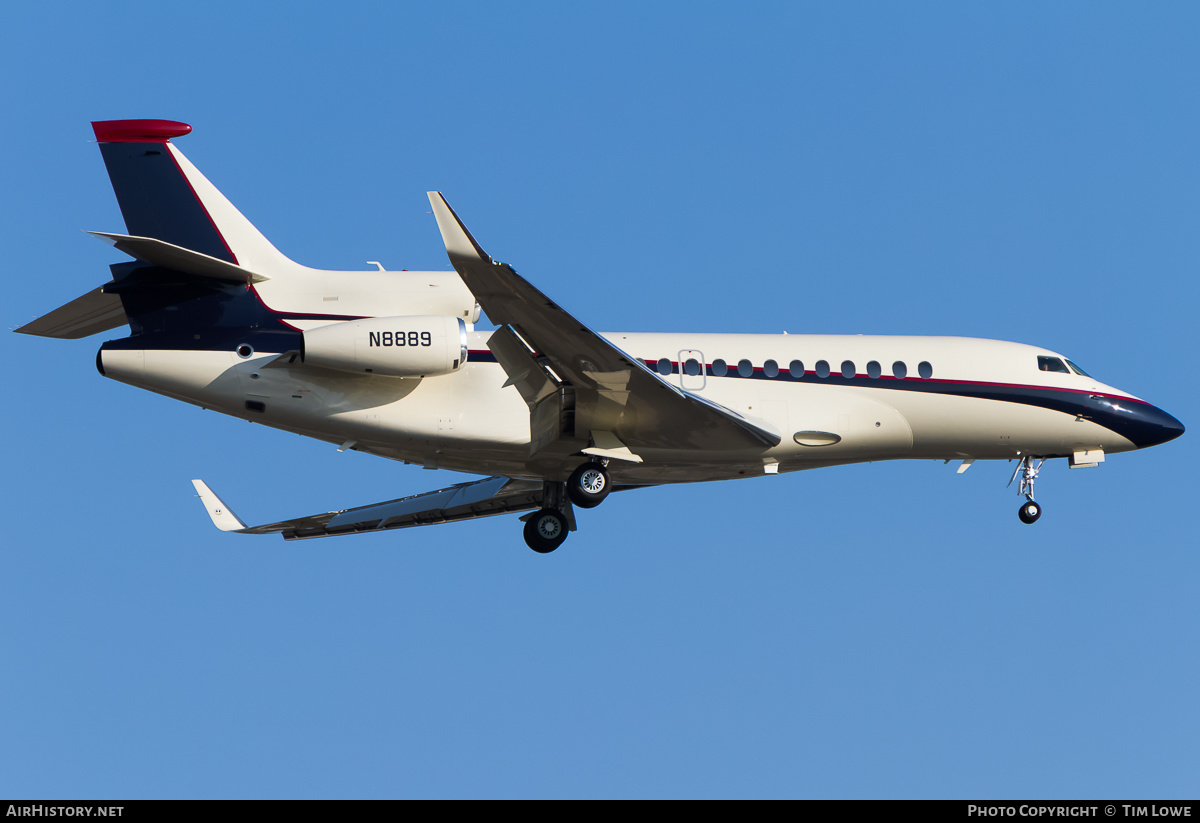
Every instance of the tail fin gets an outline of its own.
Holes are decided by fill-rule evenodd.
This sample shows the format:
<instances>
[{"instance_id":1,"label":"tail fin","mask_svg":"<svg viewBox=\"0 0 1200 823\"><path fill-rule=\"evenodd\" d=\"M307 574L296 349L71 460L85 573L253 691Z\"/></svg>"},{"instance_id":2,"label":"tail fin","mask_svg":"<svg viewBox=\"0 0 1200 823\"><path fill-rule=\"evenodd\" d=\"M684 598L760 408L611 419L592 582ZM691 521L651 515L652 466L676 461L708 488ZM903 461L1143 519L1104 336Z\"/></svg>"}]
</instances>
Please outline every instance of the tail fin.
<instances>
[{"instance_id":1,"label":"tail fin","mask_svg":"<svg viewBox=\"0 0 1200 823\"><path fill-rule=\"evenodd\" d=\"M129 233L136 237L153 239L196 252L265 275L297 265L281 253L171 144L170 139L191 133L189 124L165 120L118 120L93 122L93 128Z\"/></svg>"}]
</instances>

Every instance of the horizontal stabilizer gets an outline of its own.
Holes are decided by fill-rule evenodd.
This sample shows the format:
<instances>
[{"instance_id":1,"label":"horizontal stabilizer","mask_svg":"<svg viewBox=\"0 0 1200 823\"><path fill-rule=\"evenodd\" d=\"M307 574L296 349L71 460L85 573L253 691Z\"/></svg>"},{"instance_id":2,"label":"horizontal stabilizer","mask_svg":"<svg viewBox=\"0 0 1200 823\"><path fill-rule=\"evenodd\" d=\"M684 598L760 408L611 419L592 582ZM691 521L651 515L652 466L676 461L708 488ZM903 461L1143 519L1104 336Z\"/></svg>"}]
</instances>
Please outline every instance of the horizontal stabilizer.
<instances>
[{"instance_id":1,"label":"horizontal stabilizer","mask_svg":"<svg viewBox=\"0 0 1200 823\"><path fill-rule=\"evenodd\" d=\"M521 480L497 476L408 497L357 508L314 515L247 528L201 480L192 481L214 523L220 530L249 534L281 534L288 540L360 533L443 523L535 509L541 506L543 488L541 481Z\"/></svg>"},{"instance_id":2,"label":"horizontal stabilizer","mask_svg":"<svg viewBox=\"0 0 1200 823\"><path fill-rule=\"evenodd\" d=\"M244 283L258 283L270 278L263 275L252 272L240 266L154 238L140 237L103 232L88 231L87 233L100 239L134 258L160 267L208 278Z\"/></svg>"},{"instance_id":3,"label":"horizontal stabilizer","mask_svg":"<svg viewBox=\"0 0 1200 823\"><path fill-rule=\"evenodd\" d=\"M115 328L128 322L120 297L115 294L109 294L101 287L93 290L49 313L15 330L20 333L64 339L78 339Z\"/></svg>"}]
</instances>

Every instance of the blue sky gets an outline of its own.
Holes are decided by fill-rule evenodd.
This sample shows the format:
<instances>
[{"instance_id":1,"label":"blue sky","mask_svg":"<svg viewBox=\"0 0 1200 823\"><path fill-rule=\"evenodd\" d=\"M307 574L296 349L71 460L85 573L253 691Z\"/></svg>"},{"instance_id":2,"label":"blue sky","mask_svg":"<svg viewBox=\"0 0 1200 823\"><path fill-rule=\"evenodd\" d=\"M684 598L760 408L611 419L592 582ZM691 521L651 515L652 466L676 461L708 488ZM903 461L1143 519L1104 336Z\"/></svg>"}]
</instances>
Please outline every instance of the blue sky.
<instances>
[{"instance_id":1,"label":"blue sky","mask_svg":"<svg viewBox=\"0 0 1200 823\"><path fill-rule=\"evenodd\" d=\"M515 518L303 543L225 535L212 528L187 481L203 476L246 521L263 522L402 496L464 479L372 458L200 410L100 378L93 367L100 338L67 342L4 334L4 499L8 501L0 603L0 796L89 797L1192 797L1200 793L1200 728L1194 435L1081 472L1049 465L1037 488L1046 513L1034 528L1018 523L1010 465L979 463L964 475L933 461L864 465L730 483L616 494L553 556L526 550ZM482 243L595 329L603 330L945 334L1018 340L1062 351L1102 380L1146 398L1195 428L1198 300L1200 13L1190 4L484 4L66 4L6 7L0 32L6 126L0 133L10 329L102 283L120 255L79 230L124 230L88 121L159 116L194 125L178 146L288 256L318 268L447 267L424 191L442 190Z\"/></svg>"}]
</instances>

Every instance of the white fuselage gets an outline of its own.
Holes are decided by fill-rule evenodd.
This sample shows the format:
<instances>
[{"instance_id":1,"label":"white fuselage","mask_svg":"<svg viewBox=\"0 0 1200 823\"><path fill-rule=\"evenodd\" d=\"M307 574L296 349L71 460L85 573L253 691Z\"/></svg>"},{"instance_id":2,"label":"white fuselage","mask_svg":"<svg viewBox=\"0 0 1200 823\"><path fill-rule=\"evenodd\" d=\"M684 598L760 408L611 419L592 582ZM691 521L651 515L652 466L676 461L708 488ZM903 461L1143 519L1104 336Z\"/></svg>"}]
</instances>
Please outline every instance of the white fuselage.
<instances>
[{"instance_id":1,"label":"white fuselage","mask_svg":"<svg viewBox=\"0 0 1200 823\"><path fill-rule=\"evenodd\" d=\"M965 459L1010 459L1028 455L1065 455L1094 449L1110 453L1138 448L1129 439L1062 406L1097 395L1137 402L1132 396L1080 374L1040 371L1038 355L1062 357L1031 345L968 338L841 335L619 334L603 335L618 348L655 368L661 360L667 381L777 431L783 439L775 448L726 452L640 449L641 464L615 462L609 467L616 482L653 483L733 478L847 463L906 458ZM261 351L243 358L234 351L103 350L102 369L108 377L230 415L402 461L475 473L539 478L541 472L531 468L529 409L487 348L488 331L469 333L470 360L456 373L424 378L397 378L320 369ZM1041 392L1061 398L1056 409L1021 400ZM728 365L723 377L718 360Z\"/></svg>"}]
</instances>

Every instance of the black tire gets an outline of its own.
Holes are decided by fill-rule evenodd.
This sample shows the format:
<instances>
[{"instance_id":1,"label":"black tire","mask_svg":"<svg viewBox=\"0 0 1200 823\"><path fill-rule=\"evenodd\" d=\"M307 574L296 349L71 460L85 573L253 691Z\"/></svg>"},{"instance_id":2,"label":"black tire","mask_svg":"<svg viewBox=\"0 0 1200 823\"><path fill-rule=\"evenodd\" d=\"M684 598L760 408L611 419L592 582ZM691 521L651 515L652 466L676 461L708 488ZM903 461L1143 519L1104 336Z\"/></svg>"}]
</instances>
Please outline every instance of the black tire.
<instances>
[{"instance_id":1,"label":"black tire","mask_svg":"<svg viewBox=\"0 0 1200 823\"><path fill-rule=\"evenodd\" d=\"M1041 509L1040 505L1032 501L1028 501L1019 508L1018 515L1022 523L1028 524L1032 524L1040 518L1041 514Z\"/></svg>"},{"instance_id":2,"label":"black tire","mask_svg":"<svg viewBox=\"0 0 1200 823\"><path fill-rule=\"evenodd\" d=\"M600 505L608 495L611 489L611 482L607 471L600 463L590 462L578 467L571 475L566 484L568 496L573 503L581 508L589 509Z\"/></svg>"},{"instance_id":3,"label":"black tire","mask_svg":"<svg viewBox=\"0 0 1200 823\"><path fill-rule=\"evenodd\" d=\"M554 551L564 542L568 535L568 525L565 516L555 509L541 509L525 523L524 532L524 538L528 546L536 552L545 554Z\"/></svg>"}]
</instances>

